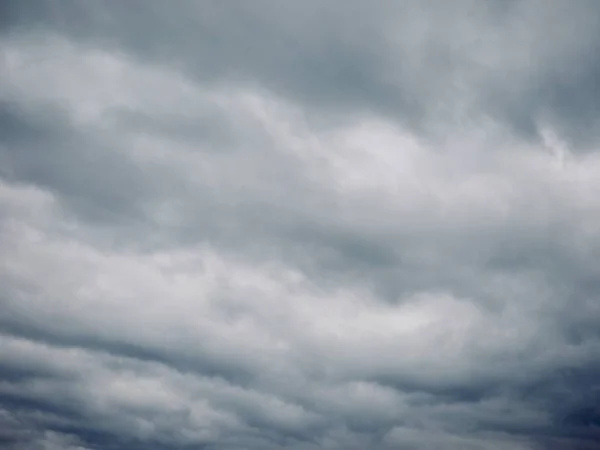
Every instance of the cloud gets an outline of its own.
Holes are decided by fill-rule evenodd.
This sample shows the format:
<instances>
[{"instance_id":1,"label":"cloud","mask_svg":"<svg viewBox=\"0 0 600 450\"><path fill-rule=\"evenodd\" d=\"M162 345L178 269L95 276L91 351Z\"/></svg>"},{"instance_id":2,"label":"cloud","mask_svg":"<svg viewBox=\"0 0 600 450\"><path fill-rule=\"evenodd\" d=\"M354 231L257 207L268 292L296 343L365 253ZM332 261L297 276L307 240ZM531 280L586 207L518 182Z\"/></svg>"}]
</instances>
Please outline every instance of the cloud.
<instances>
[{"instance_id":1,"label":"cloud","mask_svg":"<svg viewBox=\"0 0 600 450\"><path fill-rule=\"evenodd\" d=\"M10 449L96 448L317 449L461 448L488 449L593 448L599 436L600 316L597 298L600 219L595 82L598 65L593 56L599 30L596 3L488 2L408 2L395 7L383 2L305 2L292 5L265 1L224 5L220 2L55 2L6 2L1 26L0 133L0 442Z\"/></svg>"},{"instance_id":2,"label":"cloud","mask_svg":"<svg viewBox=\"0 0 600 450\"><path fill-rule=\"evenodd\" d=\"M186 1L175 7L159 2L113 2L103 6L66 0L37 6L21 2L8 3L6 16L13 19L3 26L11 35L25 27L44 33L50 31L80 41L126 53L140 61L155 62L178 68L205 85L242 84L272 90L308 108L312 119L330 121L329 115L357 117L365 110L385 114L424 133L444 136L462 124L491 120L503 123L516 133L535 139L547 123L558 129L579 148L590 149L598 137L597 111L598 67L592 55L598 53L598 6L591 0L574 3L565 2L515 1L500 5L464 0L451 5L437 0L392 5L388 2L346 2L343 8L335 2L304 2L292 5L266 0L252 5Z\"/></svg>"}]
</instances>

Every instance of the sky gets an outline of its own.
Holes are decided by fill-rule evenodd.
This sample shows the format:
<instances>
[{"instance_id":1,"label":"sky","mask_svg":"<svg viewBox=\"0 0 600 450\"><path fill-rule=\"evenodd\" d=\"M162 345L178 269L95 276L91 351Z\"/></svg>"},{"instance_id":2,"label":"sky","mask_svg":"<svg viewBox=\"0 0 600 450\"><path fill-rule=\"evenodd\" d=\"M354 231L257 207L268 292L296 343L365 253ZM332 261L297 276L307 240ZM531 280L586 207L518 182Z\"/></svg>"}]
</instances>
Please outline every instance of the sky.
<instances>
[{"instance_id":1,"label":"sky","mask_svg":"<svg viewBox=\"0 0 600 450\"><path fill-rule=\"evenodd\" d=\"M7 0L0 2L0 447L15 450L318 450L597 450L600 439L600 124L600 3L594 0L317 1L235 0Z\"/></svg>"}]
</instances>

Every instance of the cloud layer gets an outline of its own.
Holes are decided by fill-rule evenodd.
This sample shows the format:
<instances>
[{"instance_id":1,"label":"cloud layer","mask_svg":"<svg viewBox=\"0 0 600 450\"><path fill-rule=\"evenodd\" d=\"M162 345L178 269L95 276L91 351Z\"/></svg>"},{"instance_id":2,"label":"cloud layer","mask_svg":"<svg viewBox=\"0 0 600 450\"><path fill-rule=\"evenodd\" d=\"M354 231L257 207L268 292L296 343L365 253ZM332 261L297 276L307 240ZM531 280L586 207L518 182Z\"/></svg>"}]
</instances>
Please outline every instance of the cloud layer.
<instances>
[{"instance_id":1,"label":"cloud layer","mask_svg":"<svg viewBox=\"0 0 600 450\"><path fill-rule=\"evenodd\" d=\"M336 2L104 1L14 1L0 6L0 443L10 449L397 449L594 449L600 436L600 154L596 151L600 138L600 7L596 1L478 1Z\"/></svg>"}]
</instances>

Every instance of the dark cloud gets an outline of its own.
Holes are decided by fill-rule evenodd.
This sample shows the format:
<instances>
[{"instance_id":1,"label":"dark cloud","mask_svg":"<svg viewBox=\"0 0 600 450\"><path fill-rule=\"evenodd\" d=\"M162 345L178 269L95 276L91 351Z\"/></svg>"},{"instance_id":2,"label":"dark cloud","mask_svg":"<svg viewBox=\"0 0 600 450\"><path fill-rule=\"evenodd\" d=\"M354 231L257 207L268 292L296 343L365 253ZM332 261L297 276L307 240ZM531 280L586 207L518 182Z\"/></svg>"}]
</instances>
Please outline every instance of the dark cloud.
<instances>
[{"instance_id":1,"label":"dark cloud","mask_svg":"<svg viewBox=\"0 0 600 450\"><path fill-rule=\"evenodd\" d=\"M600 439L599 230L598 81L599 9L595 1L427 2L301 2L137 1L79 2L61 0L2 2L0 18L0 446L12 449L395 449L593 449Z\"/></svg>"},{"instance_id":2,"label":"dark cloud","mask_svg":"<svg viewBox=\"0 0 600 450\"><path fill-rule=\"evenodd\" d=\"M593 0L574 3L561 1L548 5L541 1L487 2L460 1L451 5L442 1L405 2L401 5L379 2L304 2L292 5L266 0L250 5L238 1L226 6L216 1L198 3L186 0L175 7L158 1L93 3L66 1L40 2L6 2L6 31L13 34L24 28L61 34L97 46L123 51L142 61L160 62L179 68L202 83L259 85L309 107L313 119L332 113L355 116L367 111L382 113L422 131L447 134L454 126L488 117L500 121L525 136L538 138L544 126L550 124L576 147L592 149L598 137L598 65L594 55L598 53L600 10Z\"/></svg>"}]
</instances>

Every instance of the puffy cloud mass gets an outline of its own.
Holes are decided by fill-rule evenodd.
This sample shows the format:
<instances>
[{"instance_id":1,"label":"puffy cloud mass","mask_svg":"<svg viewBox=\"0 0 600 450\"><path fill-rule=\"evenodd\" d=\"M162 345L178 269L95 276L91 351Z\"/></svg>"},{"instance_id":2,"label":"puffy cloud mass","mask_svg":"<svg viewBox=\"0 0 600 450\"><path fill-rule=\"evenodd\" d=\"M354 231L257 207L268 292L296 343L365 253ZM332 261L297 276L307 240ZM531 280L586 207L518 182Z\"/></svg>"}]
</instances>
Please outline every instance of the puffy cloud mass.
<instances>
[{"instance_id":1,"label":"puffy cloud mass","mask_svg":"<svg viewBox=\"0 0 600 450\"><path fill-rule=\"evenodd\" d=\"M393 450L447 449L452 450L581 450L597 448L600 437L600 114L600 3L594 0L438 1L310 1L3 0L0 14L0 447L11 449Z\"/></svg>"}]
</instances>

